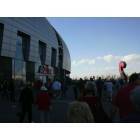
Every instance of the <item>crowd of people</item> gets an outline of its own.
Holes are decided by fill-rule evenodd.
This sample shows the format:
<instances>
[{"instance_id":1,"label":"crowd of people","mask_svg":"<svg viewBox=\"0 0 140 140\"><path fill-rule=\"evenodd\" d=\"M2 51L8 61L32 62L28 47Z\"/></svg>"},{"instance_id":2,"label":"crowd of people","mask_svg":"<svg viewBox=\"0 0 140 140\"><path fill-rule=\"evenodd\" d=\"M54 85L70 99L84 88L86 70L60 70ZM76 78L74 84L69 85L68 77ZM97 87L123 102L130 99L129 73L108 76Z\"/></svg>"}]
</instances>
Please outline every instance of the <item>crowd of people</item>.
<instances>
[{"instance_id":1,"label":"crowd of people","mask_svg":"<svg viewBox=\"0 0 140 140\"><path fill-rule=\"evenodd\" d=\"M70 87L73 92L74 96L74 100L70 102L67 111L66 115L67 117L65 122L74 123L100 123L108 122L106 123L115 122L140 122L140 73L133 73L129 78L128 82L120 78L100 78L102 77L95 78L94 76L89 79L84 79L80 78L79 80L65 80L61 81L56 78L54 80L48 79L46 83L44 83L40 80L35 81L34 83L28 82L25 84L20 84L23 85L19 87L18 93L18 97L16 91L16 86L14 80L6 81L0 81L0 93L1 99L6 99L11 102L16 104L19 108L17 114L19 118L19 122L24 122L26 114L28 117L28 122L32 122L32 107L33 105L37 107L39 111L40 117L40 122L50 122L50 110L52 110L52 100L59 100L64 99L65 101L66 93ZM108 110L106 112L105 106ZM67 94L72 94L71 92ZM116 115L117 119L115 120ZM61 109L60 112L61 114Z\"/></svg>"},{"instance_id":2,"label":"crowd of people","mask_svg":"<svg viewBox=\"0 0 140 140\"><path fill-rule=\"evenodd\" d=\"M1 80L0 83L0 90L1 98L4 99L10 100L11 102L15 102L15 87L14 82L11 78L11 80Z\"/></svg>"},{"instance_id":3,"label":"crowd of people","mask_svg":"<svg viewBox=\"0 0 140 140\"><path fill-rule=\"evenodd\" d=\"M55 80L48 79L46 83L43 83L42 80L39 79L34 82L27 82L25 83L21 81L19 82L13 80L1 80L0 85L0 100L3 101L7 101L7 103L11 103L11 105L15 105L17 108L17 115L19 119L19 122L23 122L25 121L25 117L28 116L28 122L32 122L32 107L35 106L37 107L40 113L40 122L45 122L45 118L45 112L48 112L51 108L51 100L59 98L57 99L60 99L66 94L64 93L66 88L64 84L65 82L60 81L58 78L53 79ZM48 123L49 121L49 117L46 120ZM48 117L49 115L49 113L48 114Z\"/></svg>"},{"instance_id":4,"label":"crowd of people","mask_svg":"<svg viewBox=\"0 0 140 140\"><path fill-rule=\"evenodd\" d=\"M75 84L74 89L76 95L77 93L76 88L80 91L80 95L76 96L78 101L77 106L79 106L79 102L87 103L87 104L90 108L90 110L92 113L94 120L94 122L140 122L140 74L138 73L132 73L134 74L130 75L129 80L128 82L120 78L115 79L113 78L109 78L103 79L100 77L96 79L95 78L94 76L89 79L83 80L84 79L76 80L75 79Z\"/></svg>"}]
</instances>

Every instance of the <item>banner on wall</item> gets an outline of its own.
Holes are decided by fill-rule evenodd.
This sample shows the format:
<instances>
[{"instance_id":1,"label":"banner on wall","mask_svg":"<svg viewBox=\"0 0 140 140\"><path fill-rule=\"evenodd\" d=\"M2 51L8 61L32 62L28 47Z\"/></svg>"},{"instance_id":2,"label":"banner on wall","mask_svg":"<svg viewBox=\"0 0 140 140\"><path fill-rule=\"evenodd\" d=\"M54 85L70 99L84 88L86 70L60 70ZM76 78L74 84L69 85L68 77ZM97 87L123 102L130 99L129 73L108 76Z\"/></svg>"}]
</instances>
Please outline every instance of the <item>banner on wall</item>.
<instances>
[{"instance_id":1,"label":"banner on wall","mask_svg":"<svg viewBox=\"0 0 140 140\"><path fill-rule=\"evenodd\" d=\"M54 75L54 71L53 67L51 67L47 65L40 65L38 69L38 73L44 75Z\"/></svg>"}]
</instances>

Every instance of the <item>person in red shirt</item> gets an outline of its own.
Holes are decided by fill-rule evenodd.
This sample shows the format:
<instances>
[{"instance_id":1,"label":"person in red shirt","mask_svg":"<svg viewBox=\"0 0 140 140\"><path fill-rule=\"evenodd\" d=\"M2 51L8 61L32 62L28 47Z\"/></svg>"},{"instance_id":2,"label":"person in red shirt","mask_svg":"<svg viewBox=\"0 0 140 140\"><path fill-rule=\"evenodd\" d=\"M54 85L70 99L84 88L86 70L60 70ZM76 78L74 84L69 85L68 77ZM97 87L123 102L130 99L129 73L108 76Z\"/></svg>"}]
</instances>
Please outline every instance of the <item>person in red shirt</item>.
<instances>
[{"instance_id":1,"label":"person in red shirt","mask_svg":"<svg viewBox=\"0 0 140 140\"><path fill-rule=\"evenodd\" d=\"M36 103L40 112L40 120L42 123L45 122L45 115L47 115L47 121L49 121L49 113L51 106L51 99L48 93L48 92L47 88L43 85L41 88L41 90L37 95L36 99ZM48 113L45 113L46 112Z\"/></svg>"},{"instance_id":2,"label":"person in red shirt","mask_svg":"<svg viewBox=\"0 0 140 140\"><path fill-rule=\"evenodd\" d=\"M140 74L136 73L135 73L131 75L129 79L129 83L125 86L120 89L116 95L113 100L113 104L116 106L119 111L120 116L120 120L128 116L129 113L133 112L133 105L130 99L131 93L133 92L131 92L136 86L140 85Z\"/></svg>"}]
</instances>

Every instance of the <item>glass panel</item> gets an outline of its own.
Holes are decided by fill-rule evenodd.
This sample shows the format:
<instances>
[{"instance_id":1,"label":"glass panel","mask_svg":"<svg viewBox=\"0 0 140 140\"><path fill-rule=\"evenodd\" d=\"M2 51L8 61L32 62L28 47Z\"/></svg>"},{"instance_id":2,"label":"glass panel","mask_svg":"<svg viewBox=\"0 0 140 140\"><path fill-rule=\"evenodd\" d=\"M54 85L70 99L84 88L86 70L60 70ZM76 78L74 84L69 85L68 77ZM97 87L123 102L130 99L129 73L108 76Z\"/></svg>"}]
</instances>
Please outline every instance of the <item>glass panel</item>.
<instances>
[{"instance_id":1,"label":"glass panel","mask_svg":"<svg viewBox=\"0 0 140 140\"><path fill-rule=\"evenodd\" d=\"M1 50L3 37L4 25L0 23L0 52L1 54Z\"/></svg>"},{"instance_id":2,"label":"glass panel","mask_svg":"<svg viewBox=\"0 0 140 140\"><path fill-rule=\"evenodd\" d=\"M22 37L20 36L17 37L16 47L15 58L18 59L23 60L23 56L22 47Z\"/></svg>"},{"instance_id":3,"label":"glass panel","mask_svg":"<svg viewBox=\"0 0 140 140\"><path fill-rule=\"evenodd\" d=\"M2 79L3 80L8 79L8 80L12 78L12 59L7 57L0 57L0 66L2 66L0 69L0 79Z\"/></svg>"},{"instance_id":4,"label":"glass panel","mask_svg":"<svg viewBox=\"0 0 140 140\"><path fill-rule=\"evenodd\" d=\"M15 79L15 68L14 70L15 66L15 62L13 58L12 63L12 78Z\"/></svg>"},{"instance_id":5,"label":"glass panel","mask_svg":"<svg viewBox=\"0 0 140 140\"><path fill-rule=\"evenodd\" d=\"M20 60L15 60L15 79L17 79L25 81L27 79L25 78L26 76L25 64L26 63Z\"/></svg>"},{"instance_id":6,"label":"glass panel","mask_svg":"<svg viewBox=\"0 0 140 140\"><path fill-rule=\"evenodd\" d=\"M22 32L18 31L17 36L17 41L16 56L14 56L18 59L28 61L30 48L30 36Z\"/></svg>"},{"instance_id":7,"label":"glass panel","mask_svg":"<svg viewBox=\"0 0 140 140\"><path fill-rule=\"evenodd\" d=\"M63 49L61 48L59 48L59 63L58 64L59 68L62 68L63 66Z\"/></svg>"},{"instance_id":8,"label":"glass panel","mask_svg":"<svg viewBox=\"0 0 140 140\"><path fill-rule=\"evenodd\" d=\"M56 66L56 49L52 48L51 63L51 66L54 67Z\"/></svg>"},{"instance_id":9,"label":"glass panel","mask_svg":"<svg viewBox=\"0 0 140 140\"><path fill-rule=\"evenodd\" d=\"M28 61L30 48L30 37L26 35L25 37L25 34L22 38L22 42L23 40L22 45L22 46L24 58L25 61Z\"/></svg>"},{"instance_id":10,"label":"glass panel","mask_svg":"<svg viewBox=\"0 0 140 140\"><path fill-rule=\"evenodd\" d=\"M39 67L41 64L39 63L35 63L35 73L38 73Z\"/></svg>"},{"instance_id":11,"label":"glass panel","mask_svg":"<svg viewBox=\"0 0 140 140\"><path fill-rule=\"evenodd\" d=\"M55 31L58 43L59 46L62 46L62 42L60 37L58 33Z\"/></svg>"},{"instance_id":12,"label":"glass panel","mask_svg":"<svg viewBox=\"0 0 140 140\"><path fill-rule=\"evenodd\" d=\"M35 64L32 62L26 62L26 80L32 82L34 81L35 73Z\"/></svg>"},{"instance_id":13,"label":"glass panel","mask_svg":"<svg viewBox=\"0 0 140 140\"><path fill-rule=\"evenodd\" d=\"M39 42L39 54L42 66L43 65L45 64L46 56L46 44L40 41Z\"/></svg>"}]
</instances>

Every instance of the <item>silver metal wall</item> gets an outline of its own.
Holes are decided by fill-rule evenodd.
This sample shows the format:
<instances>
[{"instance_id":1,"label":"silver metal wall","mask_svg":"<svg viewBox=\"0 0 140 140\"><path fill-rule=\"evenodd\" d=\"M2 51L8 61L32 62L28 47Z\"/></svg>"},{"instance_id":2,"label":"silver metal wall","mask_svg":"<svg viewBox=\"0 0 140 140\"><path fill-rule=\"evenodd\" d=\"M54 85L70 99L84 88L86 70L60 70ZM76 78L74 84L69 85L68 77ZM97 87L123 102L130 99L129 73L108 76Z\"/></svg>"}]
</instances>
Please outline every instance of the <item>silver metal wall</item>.
<instances>
[{"instance_id":1,"label":"silver metal wall","mask_svg":"<svg viewBox=\"0 0 140 140\"><path fill-rule=\"evenodd\" d=\"M30 50L29 59L30 61L40 63L40 60L38 50L39 52L38 42L39 40L47 44L46 65L51 65L51 53L52 47L56 49L57 51L57 56L58 56L58 47L59 47L54 29L53 28L47 20L48 19L40 17L38 18L32 18L34 17L29 18L23 17L25 18L11 17L0 17L0 23L3 23L4 25L4 29L3 40L1 56L6 56L14 58L15 56L16 47L17 35L17 31L20 31L30 35L31 38L30 43ZM70 55L67 47L64 41L62 39L63 48L64 52L63 57L63 69L68 70L66 71L71 71L71 64ZM56 67L58 64L58 57L57 57L56 63Z\"/></svg>"}]
</instances>

